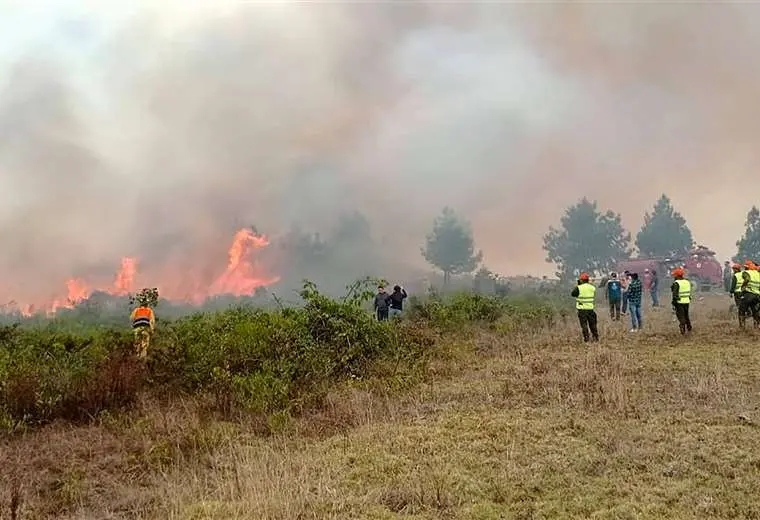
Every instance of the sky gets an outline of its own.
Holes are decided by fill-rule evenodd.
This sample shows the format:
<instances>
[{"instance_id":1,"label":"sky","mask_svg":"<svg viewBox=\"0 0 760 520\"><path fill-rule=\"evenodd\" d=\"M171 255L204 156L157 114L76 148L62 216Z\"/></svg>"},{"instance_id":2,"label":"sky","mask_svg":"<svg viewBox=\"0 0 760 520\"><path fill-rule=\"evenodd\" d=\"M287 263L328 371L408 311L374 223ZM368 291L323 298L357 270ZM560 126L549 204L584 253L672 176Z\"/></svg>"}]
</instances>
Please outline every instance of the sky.
<instances>
[{"instance_id":1,"label":"sky","mask_svg":"<svg viewBox=\"0 0 760 520\"><path fill-rule=\"evenodd\" d=\"M687 219L696 239L726 257L734 252L748 209L758 201L753 185L760 158L760 107L755 100L760 82L760 5L687 3L480 3L112 2L0 2L0 239L0 267L13 275L0 288L6 293L41 293L71 276L110 271L123 255L139 256L158 278L191 262L203 264L209 251L222 250L238 226L253 223L275 238L295 223L318 231L332 224L341 212L358 209L369 217L377 238L411 264L422 264L419 248L436 215L448 204L470 221L488 267L504 274L553 273L541 248L541 235L559 220L565 208L585 195L622 214L625 225L636 234L646 212L664 191Z\"/></svg>"}]
</instances>

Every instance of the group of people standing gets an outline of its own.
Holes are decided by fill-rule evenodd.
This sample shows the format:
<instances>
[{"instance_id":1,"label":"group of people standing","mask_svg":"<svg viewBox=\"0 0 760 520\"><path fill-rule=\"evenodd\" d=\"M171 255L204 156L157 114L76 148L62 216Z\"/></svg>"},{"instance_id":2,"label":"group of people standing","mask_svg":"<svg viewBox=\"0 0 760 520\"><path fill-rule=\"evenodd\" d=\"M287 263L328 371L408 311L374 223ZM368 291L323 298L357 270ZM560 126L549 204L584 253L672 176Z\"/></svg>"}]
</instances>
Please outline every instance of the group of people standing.
<instances>
[{"instance_id":1,"label":"group of people standing","mask_svg":"<svg viewBox=\"0 0 760 520\"><path fill-rule=\"evenodd\" d=\"M610 318L618 322L621 316L626 314L630 310L632 328L630 332L634 332L642 328L642 297L645 290L649 292L653 308L659 306L659 279L655 270L650 271L646 268L644 284L636 272L625 271L620 279L615 271L610 273L609 277L603 284L605 291L605 298L609 305Z\"/></svg>"},{"instance_id":2,"label":"group of people standing","mask_svg":"<svg viewBox=\"0 0 760 520\"><path fill-rule=\"evenodd\" d=\"M387 293L384 286L380 285L374 300L374 309L376 317L378 321L385 321L392 317L400 317L403 311L403 302L408 296L404 288L398 285L394 285L393 293Z\"/></svg>"},{"instance_id":3,"label":"group of people standing","mask_svg":"<svg viewBox=\"0 0 760 520\"><path fill-rule=\"evenodd\" d=\"M728 287L729 295L733 297L738 313L740 327L744 328L747 316L752 315L755 327L760 326L760 268L753 262L748 260L743 265L733 264L732 269L734 274Z\"/></svg>"},{"instance_id":4,"label":"group of people standing","mask_svg":"<svg viewBox=\"0 0 760 520\"><path fill-rule=\"evenodd\" d=\"M614 271L601 285L605 290L605 297L609 305L611 320L619 321L621 316L630 310L632 327L631 332L641 330L643 323L641 314L643 285L638 273L625 271L621 279ZM570 293L576 300L576 307L584 341L598 341L599 337L595 307L596 286L592 284L588 273L581 273L576 286ZM671 273L674 279L671 289L671 301L682 335L690 333L692 329L689 313L692 290L690 281L685 278L684 269L676 268ZM656 271L646 271L648 285L653 307L659 307L658 292L658 280ZM760 308L760 271L757 271L758 304ZM757 321L760 322L760 314Z\"/></svg>"}]
</instances>

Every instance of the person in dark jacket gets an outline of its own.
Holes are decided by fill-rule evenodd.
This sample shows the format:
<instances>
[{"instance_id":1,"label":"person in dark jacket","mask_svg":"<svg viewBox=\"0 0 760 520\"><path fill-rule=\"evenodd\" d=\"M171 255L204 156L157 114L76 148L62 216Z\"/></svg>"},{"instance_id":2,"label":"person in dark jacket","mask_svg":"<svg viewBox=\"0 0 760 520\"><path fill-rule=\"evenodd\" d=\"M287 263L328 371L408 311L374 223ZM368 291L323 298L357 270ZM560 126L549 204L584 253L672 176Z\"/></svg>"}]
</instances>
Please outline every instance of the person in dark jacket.
<instances>
[{"instance_id":1,"label":"person in dark jacket","mask_svg":"<svg viewBox=\"0 0 760 520\"><path fill-rule=\"evenodd\" d=\"M391 301L390 295L388 295L383 286L378 286L378 292L375 297L374 302L374 307L376 315L378 321L384 321L388 319L389 315L389 308Z\"/></svg>"},{"instance_id":2,"label":"person in dark jacket","mask_svg":"<svg viewBox=\"0 0 760 520\"><path fill-rule=\"evenodd\" d=\"M405 290L399 285L395 285L393 293L389 296L390 300L390 318L400 318L403 310L403 302L408 296Z\"/></svg>"},{"instance_id":3,"label":"person in dark jacket","mask_svg":"<svg viewBox=\"0 0 760 520\"><path fill-rule=\"evenodd\" d=\"M653 307L659 307L659 279L656 270L652 270L651 273L650 285L649 287L652 304Z\"/></svg>"},{"instance_id":4,"label":"person in dark jacket","mask_svg":"<svg viewBox=\"0 0 760 520\"><path fill-rule=\"evenodd\" d=\"M627 293L628 297L628 304L631 315L631 323L632 325L631 332L635 332L642 328L641 306L642 302L642 283L639 277L638 273L630 273L631 279L629 284Z\"/></svg>"}]
</instances>

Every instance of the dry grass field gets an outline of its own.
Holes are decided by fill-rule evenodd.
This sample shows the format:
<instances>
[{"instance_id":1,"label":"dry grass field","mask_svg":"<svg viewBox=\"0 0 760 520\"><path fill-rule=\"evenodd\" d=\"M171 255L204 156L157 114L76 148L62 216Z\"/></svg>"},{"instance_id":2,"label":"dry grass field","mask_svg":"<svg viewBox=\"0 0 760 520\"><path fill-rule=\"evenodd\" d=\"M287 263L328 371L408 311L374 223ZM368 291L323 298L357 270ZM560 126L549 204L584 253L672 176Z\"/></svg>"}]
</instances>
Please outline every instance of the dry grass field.
<instances>
[{"instance_id":1,"label":"dry grass field","mask_svg":"<svg viewBox=\"0 0 760 520\"><path fill-rule=\"evenodd\" d=\"M275 434L261 435L256 424L211 419L193 401L164 403L145 400L128 415L103 416L90 426L54 424L35 432L0 441L0 518L317 519L509 519L760 518L760 332L741 332L727 313L727 298L715 297L693 304L694 335L682 339L667 307L654 311L645 308L645 331L629 334L628 322L612 323L600 312L602 342L584 346L575 320L534 335L505 335L479 330L463 338L450 338L435 347L440 351L424 382L400 392L378 382L357 383L335 390L323 407L307 416L274 424Z\"/></svg>"}]
</instances>

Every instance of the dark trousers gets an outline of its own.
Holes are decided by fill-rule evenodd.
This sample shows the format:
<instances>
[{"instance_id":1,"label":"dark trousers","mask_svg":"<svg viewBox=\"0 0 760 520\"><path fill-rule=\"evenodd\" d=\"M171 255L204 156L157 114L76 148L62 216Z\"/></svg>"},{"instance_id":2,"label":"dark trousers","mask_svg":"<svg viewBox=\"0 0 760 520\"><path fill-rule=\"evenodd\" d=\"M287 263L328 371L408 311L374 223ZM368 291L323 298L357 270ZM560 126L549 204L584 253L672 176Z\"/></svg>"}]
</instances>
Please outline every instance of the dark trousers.
<instances>
[{"instance_id":1,"label":"dark trousers","mask_svg":"<svg viewBox=\"0 0 760 520\"><path fill-rule=\"evenodd\" d=\"M610 300L609 303L610 317L614 320L619 321L621 312L621 300L617 299L614 300Z\"/></svg>"},{"instance_id":2,"label":"dark trousers","mask_svg":"<svg viewBox=\"0 0 760 520\"><path fill-rule=\"evenodd\" d=\"M692 328L689 315L689 303L676 303L674 306L675 312L679 323L679 327L681 334L686 334L687 332L691 332Z\"/></svg>"},{"instance_id":3,"label":"dark trousers","mask_svg":"<svg viewBox=\"0 0 760 520\"><path fill-rule=\"evenodd\" d=\"M745 322L747 314L746 315L747 310L745 308L744 310L742 294L741 292L734 292L733 294L734 302L736 307L739 320L740 327L744 327Z\"/></svg>"},{"instance_id":4,"label":"dark trousers","mask_svg":"<svg viewBox=\"0 0 760 520\"><path fill-rule=\"evenodd\" d=\"M389 314L389 310L386 306L386 308L377 308L376 313L378 321L384 321L388 320Z\"/></svg>"},{"instance_id":5,"label":"dark trousers","mask_svg":"<svg viewBox=\"0 0 760 520\"><path fill-rule=\"evenodd\" d=\"M579 321L582 331L584 342L588 342L591 336L595 342L599 339L597 327L597 313L593 310L582 310L578 309L578 315Z\"/></svg>"},{"instance_id":6,"label":"dark trousers","mask_svg":"<svg viewBox=\"0 0 760 520\"><path fill-rule=\"evenodd\" d=\"M740 326L743 327L747 316L752 315L755 326L757 328L760 324L760 298L755 294L747 292L743 292L739 300L739 314Z\"/></svg>"},{"instance_id":7,"label":"dark trousers","mask_svg":"<svg viewBox=\"0 0 760 520\"><path fill-rule=\"evenodd\" d=\"M626 314L628 305L628 297L627 292L622 294L622 306L621 310L622 314Z\"/></svg>"}]
</instances>

